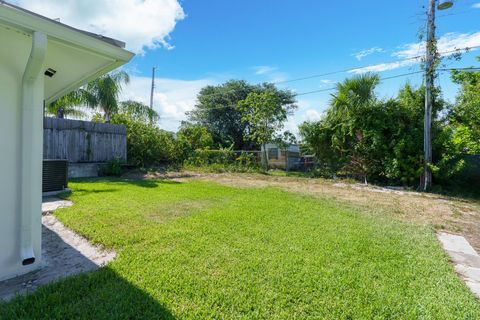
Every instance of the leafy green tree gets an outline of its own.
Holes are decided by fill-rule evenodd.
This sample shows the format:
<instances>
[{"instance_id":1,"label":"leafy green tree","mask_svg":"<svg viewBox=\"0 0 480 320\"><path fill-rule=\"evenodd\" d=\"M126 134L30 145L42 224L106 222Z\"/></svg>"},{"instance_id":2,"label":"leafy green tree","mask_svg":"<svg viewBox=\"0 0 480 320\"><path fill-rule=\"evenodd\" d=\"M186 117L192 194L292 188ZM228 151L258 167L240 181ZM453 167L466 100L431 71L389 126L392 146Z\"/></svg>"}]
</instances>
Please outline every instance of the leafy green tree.
<instances>
[{"instance_id":1,"label":"leafy green tree","mask_svg":"<svg viewBox=\"0 0 480 320\"><path fill-rule=\"evenodd\" d=\"M188 122L183 121L177 134L177 140L185 146L189 151L193 151L199 149L211 149L214 145L212 134L208 130L206 127L197 124L193 124Z\"/></svg>"},{"instance_id":2,"label":"leafy green tree","mask_svg":"<svg viewBox=\"0 0 480 320\"><path fill-rule=\"evenodd\" d=\"M259 148L257 143L248 138L250 130L250 123L244 120L241 112L237 107L239 102L245 100L250 93L257 92L271 91L278 95L281 100L292 100L292 94L287 91L278 90L273 84L266 83L258 85L253 85L241 80L231 80L221 85L204 87L200 92L197 98L197 102L194 109L188 113L189 120L194 123L205 127L212 134L215 144L227 148L232 147L237 150L247 150Z\"/></svg>"},{"instance_id":3,"label":"leafy green tree","mask_svg":"<svg viewBox=\"0 0 480 320\"><path fill-rule=\"evenodd\" d=\"M242 80L231 80L219 86L206 86L200 92L197 98L197 103L192 111L188 113L189 120L206 128L212 133L215 143L225 147L233 144L235 149L247 149L254 147L245 139L244 135L247 130L248 124L243 122L241 113L237 109L238 102L244 100L255 87Z\"/></svg>"},{"instance_id":4,"label":"leafy green tree","mask_svg":"<svg viewBox=\"0 0 480 320\"><path fill-rule=\"evenodd\" d=\"M452 124L454 132L453 135L458 147L459 151L466 154L480 153L480 72L452 71L452 79L456 84L460 85L459 93L457 97L456 102L450 113L449 118ZM480 57L476 58L480 61Z\"/></svg>"},{"instance_id":5,"label":"leafy green tree","mask_svg":"<svg viewBox=\"0 0 480 320\"><path fill-rule=\"evenodd\" d=\"M261 145L264 153L262 160L264 169L268 171L268 164L266 152L266 144L274 140L274 134L283 128L285 122L288 116L296 107L293 95L287 91L283 95L279 95L277 91L269 90L258 92L253 92L248 95L246 99L239 102L238 107L242 115L242 121L249 124L248 138L253 141Z\"/></svg>"},{"instance_id":6,"label":"leafy green tree","mask_svg":"<svg viewBox=\"0 0 480 320\"><path fill-rule=\"evenodd\" d=\"M112 116L118 112L119 108L119 104L118 100L123 84L129 83L130 79L128 74L124 71L117 71L102 76L88 83L85 89L86 93L85 97L86 105L92 108L99 108L103 113L105 122L109 123Z\"/></svg>"}]
</instances>

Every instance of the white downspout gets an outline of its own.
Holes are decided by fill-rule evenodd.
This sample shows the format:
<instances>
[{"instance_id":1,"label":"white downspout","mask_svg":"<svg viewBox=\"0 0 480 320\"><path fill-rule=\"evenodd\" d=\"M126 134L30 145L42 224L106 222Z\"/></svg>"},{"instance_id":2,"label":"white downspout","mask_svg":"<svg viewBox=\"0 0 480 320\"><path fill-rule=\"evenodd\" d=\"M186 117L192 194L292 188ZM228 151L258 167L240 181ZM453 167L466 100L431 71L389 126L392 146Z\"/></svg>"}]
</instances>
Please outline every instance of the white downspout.
<instances>
[{"instance_id":1,"label":"white downspout","mask_svg":"<svg viewBox=\"0 0 480 320\"><path fill-rule=\"evenodd\" d=\"M41 107L42 101L38 101L38 96L35 92L35 85L37 80L41 73L47 50L47 38L45 34L40 32L34 32L32 36L32 49L22 79L22 98L21 119L22 123L21 130L21 157L20 206L20 222L21 226L20 237L20 252L23 266L35 263L35 255L33 250L32 235L32 214L40 214L40 208L36 208L34 187L31 180L32 173L39 167L35 164L36 158L31 156L32 142L38 133L34 131L35 125L34 108Z\"/></svg>"}]
</instances>

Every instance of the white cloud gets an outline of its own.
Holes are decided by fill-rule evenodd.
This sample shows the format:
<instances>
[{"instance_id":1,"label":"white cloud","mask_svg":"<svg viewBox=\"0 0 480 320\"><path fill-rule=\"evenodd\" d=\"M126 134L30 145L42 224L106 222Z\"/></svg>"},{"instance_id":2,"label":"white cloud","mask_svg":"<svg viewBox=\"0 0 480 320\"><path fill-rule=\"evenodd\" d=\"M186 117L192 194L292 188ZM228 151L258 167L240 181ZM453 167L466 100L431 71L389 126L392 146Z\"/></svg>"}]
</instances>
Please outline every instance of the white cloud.
<instances>
[{"instance_id":1,"label":"white cloud","mask_svg":"<svg viewBox=\"0 0 480 320\"><path fill-rule=\"evenodd\" d=\"M270 66L257 66L253 67L254 70L256 75L264 75L269 74L278 70L278 68Z\"/></svg>"},{"instance_id":2,"label":"white cloud","mask_svg":"<svg viewBox=\"0 0 480 320\"><path fill-rule=\"evenodd\" d=\"M417 64L422 61L422 58L425 54L426 46L425 42L420 42L416 43L412 43L401 46L399 50L393 53L392 56L403 60L389 63L383 63L356 69L349 72L352 73L381 72L411 66ZM449 56L456 52L465 52L464 48L473 48L472 51L477 49L475 47L480 46L480 32L474 33L447 33L440 37L437 42L438 50L443 56Z\"/></svg>"},{"instance_id":3,"label":"white cloud","mask_svg":"<svg viewBox=\"0 0 480 320\"><path fill-rule=\"evenodd\" d=\"M41 0L16 0L16 4L22 7L53 19L59 18L61 22L77 28L111 37L126 42L128 49L138 53L143 53L145 48L154 49L162 46L169 49L173 47L168 42L170 33L174 30L176 23L186 17L178 0Z\"/></svg>"},{"instance_id":4,"label":"white cloud","mask_svg":"<svg viewBox=\"0 0 480 320\"><path fill-rule=\"evenodd\" d=\"M277 133L285 132L283 131L289 131L294 134L298 139L299 135L299 132L298 125L297 121L294 116L289 116L287 119L287 120L283 129Z\"/></svg>"},{"instance_id":5,"label":"white cloud","mask_svg":"<svg viewBox=\"0 0 480 320\"><path fill-rule=\"evenodd\" d=\"M438 39L437 44L439 52L445 55L451 55L455 51L459 49L475 47L480 45L480 31L475 33L468 34L452 33L447 33ZM403 49L398 51L393 54L393 56L404 59L412 58L421 55L421 56L425 55L426 46L424 41L419 43L408 44L402 47Z\"/></svg>"},{"instance_id":6,"label":"white cloud","mask_svg":"<svg viewBox=\"0 0 480 320\"><path fill-rule=\"evenodd\" d=\"M322 88L328 86L330 86L336 83L335 81L327 79L323 79L319 81L321 82L320 83L319 87Z\"/></svg>"},{"instance_id":7,"label":"white cloud","mask_svg":"<svg viewBox=\"0 0 480 320\"><path fill-rule=\"evenodd\" d=\"M472 8L476 9L480 9L480 3L476 3L472 5Z\"/></svg>"},{"instance_id":8,"label":"white cloud","mask_svg":"<svg viewBox=\"0 0 480 320\"><path fill-rule=\"evenodd\" d=\"M256 66L251 68L255 71L255 75L259 76L266 77L268 82L271 82L276 83L285 81L288 79L288 75L286 73L282 72L276 67L264 65L262 66Z\"/></svg>"},{"instance_id":9,"label":"white cloud","mask_svg":"<svg viewBox=\"0 0 480 320\"><path fill-rule=\"evenodd\" d=\"M269 81L273 83L278 83L283 82L289 79L287 73L279 72L275 72L277 73L272 74L270 79Z\"/></svg>"},{"instance_id":10,"label":"white cloud","mask_svg":"<svg viewBox=\"0 0 480 320\"><path fill-rule=\"evenodd\" d=\"M314 109L309 109L307 110L306 110L303 116L304 120L307 121L311 122L318 121L321 119L322 114L318 111Z\"/></svg>"},{"instance_id":11,"label":"white cloud","mask_svg":"<svg viewBox=\"0 0 480 320\"><path fill-rule=\"evenodd\" d=\"M396 69L413 65L421 61L421 59L416 59L418 60L411 60L403 61L388 63L383 63L355 69L348 72L353 73L359 74L369 72L382 72Z\"/></svg>"},{"instance_id":12,"label":"white cloud","mask_svg":"<svg viewBox=\"0 0 480 320\"><path fill-rule=\"evenodd\" d=\"M158 78L155 82L156 87L154 95L154 108L160 115L160 126L164 129L171 131L176 131L181 121L188 119L184 113L193 109L196 101L196 97L201 88L208 85L215 84L215 81L209 79L189 80L163 79ZM122 92L121 100L126 100L130 99L143 102L148 105L150 97L151 78L147 77L132 76L130 80L130 84L125 87Z\"/></svg>"},{"instance_id":13,"label":"white cloud","mask_svg":"<svg viewBox=\"0 0 480 320\"><path fill-rule=\"evenodd\" d=\"M377 53L381 53L385 52L385 50L379 47L373 47L371 48L362 50L351 55L353 56L359 61L368 56Z\"/></svg>"}]
</instances>

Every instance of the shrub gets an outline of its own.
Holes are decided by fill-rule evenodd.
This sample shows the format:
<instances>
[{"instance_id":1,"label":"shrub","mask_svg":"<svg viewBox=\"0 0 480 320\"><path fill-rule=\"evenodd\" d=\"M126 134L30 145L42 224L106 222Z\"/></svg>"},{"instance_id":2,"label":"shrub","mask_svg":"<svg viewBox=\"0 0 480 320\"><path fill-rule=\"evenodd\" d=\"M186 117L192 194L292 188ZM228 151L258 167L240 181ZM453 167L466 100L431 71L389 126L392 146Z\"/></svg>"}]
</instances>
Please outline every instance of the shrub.
<instances>
[{"instance_id":1,"label":"shrub","mask_svg":"<svg viewBox=\"0 0 480 320\"><path fill-rule=\"evenodd\" d=\"M202 166L216 164L225 165L233 163L235 160L235 155L233 151L229 149L212 150L208 149L198 149L193 151L192 155L187 159L186 163L189 165L198 166Z\"/></svg>"},{"instance_id":2,"label":"shrub","mask_svg":"<svg viewBox=\"0 0 480 320\"><path fill-rule=\"evenodd\" d=\"M181 153L176 143L173 133L163 130L152 124L136 120L124 114L118 114L112 117L111 123L126 125L127 133L127 158L129 163L137 166L142 167L163 163L171 163L181 161Z\"/></svg>"},{"instance_id":3,"label":"shrub","mask_svg":"<svg viewBox=\"0 0 480 320\"><path fill-rule=\"evenodd\" d=\"M251 153L248 153L244 151L241 152L241 153L236 159L237 164L244 167L258 167L258 163L255 154Z\"/></svg>"},{"instance_id":4,"label":"shrub","mask_svg":"<svg viewBox=\"0 0 480 320\"><path fill-rule=\"evenodd\" d=\"M242 152L238 156L230 149L211 150L209 149L198 149L192 152L192 155L183 163L187 168L190 167L196 170L202 170L212 172L251 172L259 170L259 165L255 155L247 152Z\"/></svg>"},{"instance_id":5,"label":"shrub","mask_svg":"<svg viewBox=\"0 0 480 320\"><path fill-rule=\"evenodd\" d=\"M183 121L177 134L177 143L181 144L182 148L186 153L191 154L194 150L201 149L211 149L213 146L213 138L211 134L206 127L196 124L192 124L188 122Z\"/></svg>"},{"instance_id":6,"label":"shrub","mask_svg":"<svg viewBox=\"0 0 480 320\"><path fill-rule=\"evenodd\" d=\"M99 175L102 176L119 176L123 173L122 166L123 162L120 158L116 158L112 160L103 165L99 168Z\"/></svg>"}]
</instances>

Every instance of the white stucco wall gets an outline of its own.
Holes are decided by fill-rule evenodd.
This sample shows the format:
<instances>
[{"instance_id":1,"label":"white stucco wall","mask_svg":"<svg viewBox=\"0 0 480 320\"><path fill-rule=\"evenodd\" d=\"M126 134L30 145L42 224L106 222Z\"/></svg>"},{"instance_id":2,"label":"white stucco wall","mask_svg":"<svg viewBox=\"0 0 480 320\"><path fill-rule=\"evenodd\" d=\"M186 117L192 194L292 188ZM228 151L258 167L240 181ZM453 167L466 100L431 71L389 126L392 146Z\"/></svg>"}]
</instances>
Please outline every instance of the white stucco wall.
<instances>
[{"instance_id":1,"label":"white stucco wall","mask_svg":"<svg viewBox=\"0 0 480 320\"><path fill-rule=\"evenodd\" d=\"M0 38L2 42L11 44L11 46L0 46L0 187L0 280L19 274L27 272L41 265L41 183L42 161L42 124L44 84L42 75L35 83L37 104L31 110L34 121L32 128L35 133L30 145L31 151L31 159L36 165L31 175L32 181L36 181L31 186L32 190L31 206L38 208L31 217L32 221L32 228L31 233L36 260L34 264L22 267L22 260L20 256L20 223L19 206L21 197L20 184L21 162L21 102L22 78L31 48L31 37L5 28L0 26Z\"/></svg>"},{"instance_id":2,"label":"white stucco wall","mask_svg":"<svg viewBox=\"0 0 480 320\"><path fill-rule=\"evenodd\" d=\"M43 134L43 105L53 101L59 97L124 64L132 58L133 54L118 46L118 42L90 34L34 14L4 2L0 2L0 280L5 279L28 272L42 265L41 248L41 206ZM32 37L37 45L29 68L28 85L24 86L22 81L32 48ZM48 67L56 71L52 77L43 74ZM26 96L25 103L21 98Z\"/></svg>"}]
</instances>

